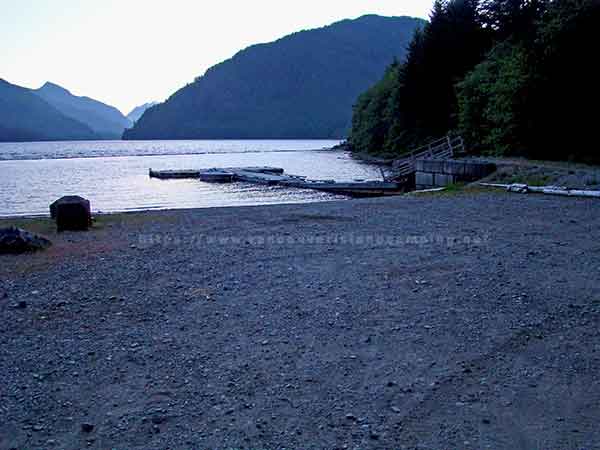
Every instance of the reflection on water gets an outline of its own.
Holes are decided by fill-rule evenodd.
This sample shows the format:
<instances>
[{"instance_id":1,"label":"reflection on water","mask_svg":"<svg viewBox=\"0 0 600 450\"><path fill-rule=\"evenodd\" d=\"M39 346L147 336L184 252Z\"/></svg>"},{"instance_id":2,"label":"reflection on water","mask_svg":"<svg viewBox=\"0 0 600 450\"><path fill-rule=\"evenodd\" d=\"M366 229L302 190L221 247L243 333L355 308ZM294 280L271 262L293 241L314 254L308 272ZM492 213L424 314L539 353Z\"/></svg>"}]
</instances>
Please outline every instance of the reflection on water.
<instances>
[{"instance_id":1,"label":"reflection on water","mask_svg":"<svg viewBox=\"0 0 600 450\"><path fill-rule=\"evenodd\" d=\"M331 141L273 141L270 151L264 141L214 141L211 148L235 144L235 148L244 148L243 152L228 151L220 153L178 154L181 143L161 141L160 146L168 155L29 160L12 160L0 161L0 216L48 214L48 204L63 195L83 195L91 200L94 211L109 212L154 209L212 207L324 201L341 198L333 195L311 191L237 183L229 184L209 184L194 180L157 180L148 178L148 169L173 169L271 165L284 168L286 172L316 178L327 178L342 180L379 178L379 171L374 167L358 163L342 152L302 150L290 151L295 147L308 149L331 146ZM56 149L57 143L35 143L38 150L47 145L52 148L40 151L48 154ZM135 146L140 143L117 143ZM116 152L115 148L110 148L105 152ZM189 148L190 143L184 143L184 148ZM259 149L251 152L254 144ZM108 148L114 143L104 143ZM16 146L33 144L11 144ZM280 151L283 146L287 151Z\"/></svg>"}]
</instances>

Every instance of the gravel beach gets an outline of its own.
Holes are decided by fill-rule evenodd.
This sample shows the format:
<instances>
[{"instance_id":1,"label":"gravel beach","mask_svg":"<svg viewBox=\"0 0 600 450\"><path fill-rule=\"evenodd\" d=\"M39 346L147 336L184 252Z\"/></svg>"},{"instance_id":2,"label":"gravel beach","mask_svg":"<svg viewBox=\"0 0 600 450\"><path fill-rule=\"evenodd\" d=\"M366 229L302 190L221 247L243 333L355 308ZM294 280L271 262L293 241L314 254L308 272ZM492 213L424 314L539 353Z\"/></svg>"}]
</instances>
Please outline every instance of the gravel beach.
<instances>
[{"instance_id":1,"label":"gravel beach","mask_svg":"<svg viewBox=\"0 0 600 450\"><path fill-rule=\"evenodd\" d=\"M485 192L461 192L313 204L155 212L100 217L92 232L55 234L45 220L19 220L19 225L45 233L55 244L46 252L0 258L0 449L285 449L578 449L600 449L600 204L597 200ZM1 227L16 221L2 220Z\"/></svg>"}]
</instances>

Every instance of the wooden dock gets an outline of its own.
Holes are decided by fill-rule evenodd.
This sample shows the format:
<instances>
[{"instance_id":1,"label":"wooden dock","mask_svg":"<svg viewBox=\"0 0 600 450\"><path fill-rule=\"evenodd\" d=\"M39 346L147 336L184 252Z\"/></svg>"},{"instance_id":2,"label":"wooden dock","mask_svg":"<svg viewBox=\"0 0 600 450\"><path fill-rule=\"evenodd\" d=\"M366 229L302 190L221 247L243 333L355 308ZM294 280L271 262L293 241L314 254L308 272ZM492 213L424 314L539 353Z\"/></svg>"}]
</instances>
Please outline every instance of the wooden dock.
<instances>
[{"instance_id":1,"label":"wooden dock","mask_svg":"<svg viewBox=\"0 0 600 450\"><path fill-rule=\"evenodd\" d=\"M310 180L305 177L285 174L284 169L272 167L246 167L244 168L219 168L192 170L175 170L155 171L150 169L149 175L153 178L164 179L197 179L201 181L215 183L243 182L273 186L277 185L294 188L315 190L356 197L369 197L391 195L396 195L404 192L404 186L400 183L385 181L350 181L344 182L332 180Z\"/></svg>"},{"instance_id":2,"label":"wooden dock","mask_svg":"<svg viewBox=\"0 0 600 450\"><path fill-rule=\"evenodd\" d=\"M200 176L201 170L167 170L155 171L150 168L149 173L150 178L165 179L180 179L199 178Z\"/></svg>"},{"instance_id":3,"label":"wooden dock","mask_svg":"<svg viewBox=\"0 0 600 450\"><path fill-rule=\"evenodd\" d=\"M285 169L265 166L265 167L228 168L195 169L173 170L155 170L149 169L149 175L151 178L164 179L199 179L203 175L230 173L242 171L254 173L269 174L277 174L282 175Z\"/></svg>"}]
</instances>

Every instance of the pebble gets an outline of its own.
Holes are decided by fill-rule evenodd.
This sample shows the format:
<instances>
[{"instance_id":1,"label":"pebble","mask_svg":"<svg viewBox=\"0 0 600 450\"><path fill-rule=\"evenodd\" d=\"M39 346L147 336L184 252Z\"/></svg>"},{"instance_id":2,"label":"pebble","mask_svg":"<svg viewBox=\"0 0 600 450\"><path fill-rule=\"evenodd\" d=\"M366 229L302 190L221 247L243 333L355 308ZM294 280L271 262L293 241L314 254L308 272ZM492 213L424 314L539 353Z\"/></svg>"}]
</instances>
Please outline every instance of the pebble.
<instances>
[{"instance_id":1,"label":"pebble","mask_svg":"<svg viewBox=\"0 0 600 450\"><path fill-rule=\"evenodd\" d=\"M158 425L163 423L166 421L166 417L162 415L156 415L151 418L153 424Z\"/></svg>"},{"instance_id":2,"label":"pebble","mask_svg":"<svg viewBox=\"0 0 600 450\"><path fill-rule=\"evenodd\" d=\"M17 308L20 309L26 309L27 307L27 302L23 300L20 300L16 305Z\"/></svg>"},{"instance_id":3,"label":"pebble","mask_svg":"<svg viewBox=\"0 0 600 450\"><path fill-rule=\"evenodd\" d=\"M94 429L94 425L89 423L82 423L81 428L82 431L86 433L89 433L93 431Z\"/></svg>"}]
</instances>

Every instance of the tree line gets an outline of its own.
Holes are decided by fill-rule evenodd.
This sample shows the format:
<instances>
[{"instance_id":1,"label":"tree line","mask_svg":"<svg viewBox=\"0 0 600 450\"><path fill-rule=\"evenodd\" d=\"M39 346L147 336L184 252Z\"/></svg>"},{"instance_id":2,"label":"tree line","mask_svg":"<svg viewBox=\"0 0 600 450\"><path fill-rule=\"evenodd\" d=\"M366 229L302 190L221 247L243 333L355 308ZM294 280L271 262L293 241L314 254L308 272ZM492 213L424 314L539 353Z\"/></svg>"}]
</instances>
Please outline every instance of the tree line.
<instances>
[{"instance_id":1,"label":"tree line","mask_svg":"<svg viewBox=\"0 0 600 450\"><path fill-rule=\"evenodd\" d=\"M461 133L472 152L504 156L522 156L539 159L556 159L600 162L600 150L595 142L595 109L598 105L600 72L596 59L600 37L600 2L596 0L436 0L427 25L415 32L404 63L396 61L388 67L381 81L360 96L355 104L349 143L355 151L388 156L399 155L420 144L448 133Z\"/></svg>"}]
</instances>

